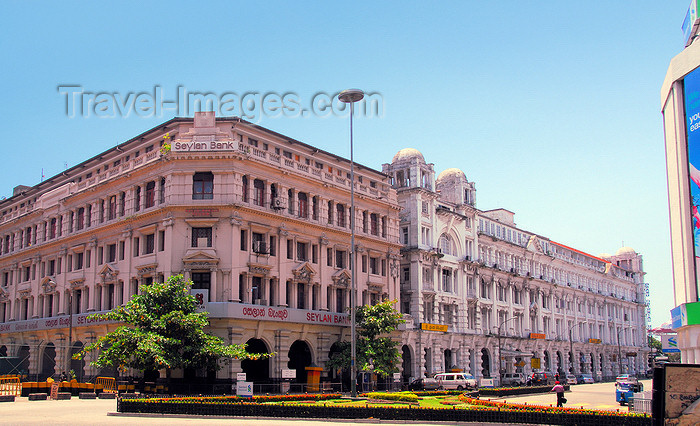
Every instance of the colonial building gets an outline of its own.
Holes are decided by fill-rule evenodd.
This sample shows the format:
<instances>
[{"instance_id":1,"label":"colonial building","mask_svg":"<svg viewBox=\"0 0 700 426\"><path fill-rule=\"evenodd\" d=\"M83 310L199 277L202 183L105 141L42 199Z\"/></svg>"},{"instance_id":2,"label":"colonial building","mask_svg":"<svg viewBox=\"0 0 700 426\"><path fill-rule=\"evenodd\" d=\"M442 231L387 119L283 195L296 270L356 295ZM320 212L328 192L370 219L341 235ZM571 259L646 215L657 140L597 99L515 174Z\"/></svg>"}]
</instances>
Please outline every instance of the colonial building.
<instances>
[{"instance_id":1,"label":"colonial building","mask_svg":"<svg viewBox=\"0 0 700 426\"><path fill-rule=\"evenodd\" d=\"M459 168L444 170L436 179L432 164L427 163L419 151L410 148L399 151L383 169L398 192L400 211L399 237L403 245L400 275L400 308L409 320L403 332L404 375L416 377L457 368L481 378L499 379L498 358L503 373L539 371L589 373L599 379L611 377L621 372L637 373L646 371L646 287L641 256L626 246L613 255L594 256L517 227L512 212L502 209L484 211L476 209L476 187Z\"/></svg>"},{"instance_id":2,"label":"colonial building","mask_svg":"<svg viewBox=\"0 0 700 426\"><path fill-rule=\"evenodd\" d=\"M17 356L22 362L21 369L40 379L72 368L80 378L110 373L90 367L91 355L84 361L70 360L70 355L118 325L93 320L87 316L123 304L144 285L178 273L193 281L193 294L210 315L212 332L228 343L247 343L252 352L276 352L270 360L224 362L218 372L178 371L174 377L204 377L232 380L242 371L251 382L267 383L279 380L284 369L296 370L298 382L306 382L305 366L320 366L324 381L340 381L335 372L324 368L339 341L349 340L351 227L350 161L237 118L215 118L213 113L197 113L194 118L175 118L32 187L19 186L12 197L0 202L0 356ZM395 337L402 340L404 380L457 367L482 379L499 377L498 358L503 372L556 371L589 372L598 377L645 370L645 281L640 255L625 247L613 255L592 256L517 227L512 212L502 209L483 211L476 208L476 188L459 169L448 169L435 178L434 169L417 150L404 149L379 171L355 165L355 257L358 304L397 299L407 322Z\"/></svg>"},{"instance_id":3,"label":"colonial building","mask_svg":"<svg viewBox=\"0 0 700 426\"><path fill-rule=\"evenodd\" d=\"M228 343L248 343L252 352L276 352L276 356L266 361L231 361L215 374L221 379L235 378L237 372L246 372L250 381L264 382L280 378L282 369L296 369L299 381L306 382L305 367L314 364L323 367L336 341L349 339L350 270L350 161L236 118L215 118L213 113L197 113L194 118L175 118L32 187L17 186L13 196L0 204L0 356L19 356L30 377L44 377L73 368L79 377L91 377L100 373L88 363L95 357L70 361L70 355L117 325L94 322L87 315L108 310L124 303L144 285L178 273L193 281L193 292L210 315L212 332ZM358 302L369 303L398 297L398 211L395 192L384 174L366 167L355 166L356 247ZM200 376L214 372L179 372L178 375Z\"/></svg>"}]
</instances>

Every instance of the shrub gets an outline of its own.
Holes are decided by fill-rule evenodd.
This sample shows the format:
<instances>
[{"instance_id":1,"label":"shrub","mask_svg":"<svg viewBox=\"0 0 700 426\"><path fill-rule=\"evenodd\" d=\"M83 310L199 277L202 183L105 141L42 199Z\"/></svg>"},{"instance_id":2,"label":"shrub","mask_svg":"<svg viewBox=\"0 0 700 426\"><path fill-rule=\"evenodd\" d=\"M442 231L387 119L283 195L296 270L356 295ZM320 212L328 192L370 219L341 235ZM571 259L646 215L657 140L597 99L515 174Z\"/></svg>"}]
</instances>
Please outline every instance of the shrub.
<instances>
[{"instance_id":1,"label":"shrub","mask_svg":"<svg viewBox=\"0 0 700 426\"><path fill-rule=\"evenodd\" d=\"M418 402L418 396L411 392L394 392L390 393L386 392L372 392L367 394L368 397L372 399L376 399L393 401L412 402Z\"/></svg>"}]
</instances>

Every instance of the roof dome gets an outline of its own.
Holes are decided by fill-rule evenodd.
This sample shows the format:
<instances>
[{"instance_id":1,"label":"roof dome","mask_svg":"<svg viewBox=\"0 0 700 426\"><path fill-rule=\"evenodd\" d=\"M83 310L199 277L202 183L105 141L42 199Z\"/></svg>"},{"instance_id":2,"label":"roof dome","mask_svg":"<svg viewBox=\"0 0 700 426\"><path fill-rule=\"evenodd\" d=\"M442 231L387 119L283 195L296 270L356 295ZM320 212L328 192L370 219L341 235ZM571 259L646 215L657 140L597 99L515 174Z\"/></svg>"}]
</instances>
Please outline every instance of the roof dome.
<instances>
[{"instance_id":1,"label":"roof dome","mask_svg":"<svg viewBox=\"0 0 700 426\"><path fill-rule=\"evenodd\" d=\"M424 157L423 157L422 153L417 150L413 148L404 148L399 151L392 159L392 163L401 162L413 159L414 158L418 158L421 162L425 163Z\"/></svg>"},{"instance_id":2,"label":"roof dome","mask_svg":"<svg viewBox=\"0 0 700 426\"><path fill-rule=\"evenodd\" d=\"M466 176L463 171L457 168L450 168L443 171L438 175L437 180L438 181L440 181L444 179L455 178L462 178L466 181Z\"/></svg>"},{"instance_id":3,"label":"roof dome","mask_svg":"<svg viewBox=\"0 0 700 426\"><path fill-rule=\"evenodd\" d=\"M636 254L635 250L630 247L621 247L616 253L617 256L624 255L636 255Z\"/></svg>"}]
</instances>

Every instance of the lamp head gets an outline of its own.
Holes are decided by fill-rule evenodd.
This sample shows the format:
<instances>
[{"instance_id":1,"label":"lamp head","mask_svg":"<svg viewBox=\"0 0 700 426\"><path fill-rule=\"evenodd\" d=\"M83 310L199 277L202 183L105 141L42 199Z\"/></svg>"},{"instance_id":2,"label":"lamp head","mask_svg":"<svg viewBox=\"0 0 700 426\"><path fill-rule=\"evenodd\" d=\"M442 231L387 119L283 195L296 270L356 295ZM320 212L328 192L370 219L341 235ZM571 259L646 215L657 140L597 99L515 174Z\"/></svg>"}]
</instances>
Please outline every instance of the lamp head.
<instances>
[{"instance_id":1,"label":"lamp head","mask_svg":"<svg viewBox=\"0 0 700 426\"><path fill-rule=\"evenodd\" d=\"M339 100L345 103L353 103L359 101L364 98L364 92L359 89L346 89L341 92L338 96Z\"/></svg>"}]
</instances>

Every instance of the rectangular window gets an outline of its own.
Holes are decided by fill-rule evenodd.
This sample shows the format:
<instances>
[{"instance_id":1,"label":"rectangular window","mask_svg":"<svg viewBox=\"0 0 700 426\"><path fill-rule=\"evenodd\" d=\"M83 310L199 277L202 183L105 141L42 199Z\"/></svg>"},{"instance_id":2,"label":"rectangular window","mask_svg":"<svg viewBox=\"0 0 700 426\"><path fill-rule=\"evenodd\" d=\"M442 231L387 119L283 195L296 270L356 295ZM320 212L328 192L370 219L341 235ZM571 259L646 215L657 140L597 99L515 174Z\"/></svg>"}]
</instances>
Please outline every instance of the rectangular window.
<instances>
[{"instance_id":1,"label":"rectangular window","mask_svg":"<svg viewBox=\"0 0 700 426\"><path fill-rule=\"evenodd\" d=\"M116 244L111 244L107 246L108 250L108 262L115 262L116 260L117 247Z\"/></svg>"},{"instance_id":2,"label":"rectangular window","mask_svg":"<svg viewBox=\"0 0 700 426\"><path fill-rule=\"evenodd\" d=\"M214 181L213 173L209 172L198 172L194 174L193 181L193 194L192 199L213 199L213 179Z\"/></svg>"},{"instance_id":3,"label":"rectangular window","mask_svg":"<svg viewBox=\"0 0 700 426\"><path fill-rule=\"evenodd\" d=\"M165 231L159 231L158 236L158 242L159 246L158 251L164 251L165 249Z\"/></svg>"},{"instance_id":4,"label":"rectangular window","mask_svg":"<svg viewBox=\"0 0 700 426\"><path fill-rule=\"evenodd\" d=\"M121 217L125 215L126 195L125 191L120 193L119 206L119 216Z\"/></svg>"},{"instance_id":5,"label":"rectangular window","mask_svg":"<svg viewBox=\"0 0 700 426\"><path fill-rule=\"evenodd\" d=\"M293 259L293 241L292 239L288 239L286 240L287 244L287 259Z\"/></svg>"},{"instance_id":6,"label":"rectangular window","mask_svg":"<svg viewBox=\"0 0 700 426\"><path fill-rule=\"evenodd\" d=\"M344 227L346 226L345 221L345 206L341 204L337 204L336 207L337 225L340 227Z\"/></svg>"},{"instance_id":7,"label":"rectangular window","mask_svg":"<svg viewBox=\"0 0 700 426\"><path fill-rule=\"evenodd\" d=\"M336 250L335 255L336 253L336 268L337 268L341 269L346 267L345 262L346 255L346 251L342 250Z\"/></svg>"},{"instance_id":8,"label":"rectangular window","mask_svg":"<svg viewBox=\"0 0 700 426\"><path fill-rule=\"evenodd\" d=\"M141 188L142 187L138 186L135 189L134 211L140 211L141 207Z\"/></svg>"},{"instance_id":9,"label":"rectangular window","mask_svg":"<svg viewBox=\"0 0 700 426\"><path fill-rule=\"evenodd\" d=\"M361 268L363 273L366 273L367 271L367 256L365 255L364 254L361 258Z\"/></svg>"},{"instance_id":10,"label":"rectangular window","mask_svg":"<svg viewBox=\"0 0 700 426\"><path fill-rule=\"evenodd\" d=\"M370 216L370 233L373 235L378 236L379 234L379 218L377 214L373 212ZM408 241L407 239L406 237L406 241Z\"/></svg>"},{"instance_id":11,"label":"rectangular window","mask_svg":"<svg viewBox=\"0 0 700 426\"><path fill-rule=\"evenodd\" d=\"M155 250L155 234L149 234L145 236L145 242L144 253L147 254L152 254Z\"/></svg>"},{"instance_id":12,"label":"rectangular window","mask_svg":"<svg viewBox=\"0 0 700 426\"><path fill-rule=\"evenodd\" d=\"M116 218L117 201L115 195L114 195L109 198L108 211L108 220L112 220Z\"/></svg>"},{"instance_id":13,"label":"rectangular window","mask_svg":"<svg viewBox=\"0 0 700 426\"><path fill-rule=\"evenodd\" d=\"M212 247L212 227L192 227L192 247Z\"/></svg>"},{"instance_id":14,"label":"rectangular window","mask_svg":"<svg viewBox=\"0 0 700 426\"><path fill-rule=\"evenodd\" d=\"M86 268L90 268L91 266L91 250L87 250L85 256L85 266Z\"/></svg>"},{"instance_id":15,"label":"rectangular window","mask_svg":"<svg viewBox=\"0 0 700 426\"><path fill-rule=\"evenodd\" d=\"M50 219L49 230L49 239L54 239L56 236L56 232L57 222L56 218L52 218ZM7 252L7 241L6 243L6 247L5 252Z\"/></svg>"},{"instance_id":16,"label":"rectangular window","mask_svg":"<svg viewBox=\"0 0 700 426\"><path fill-rule=\"evenodd\" d=\"M312 244L312 263L317 264L318 262L318 245L314 244L313 246Z\"/></svg>"},{"instance_id":17,"label":"rectangular window","mask_svg":"<svg viewBox=\"0 0 700 426\"><path fill-rule=\"evenodd\" d=\"M252 232L252 249L254 253L259 254L268 254L269 252L266 242L265 235L261 233L256 232Z\"/></svg>"},{"instance_id":18,"label":"rectangular window","mask_svg":"<svg viewBox=\"0 0 700 426\"><path fill-rule=\"evenodd\" d=\"M77 216L77 221L76 226L77 230L82 230L84 226L85 220L85 209L82 207L78 209Z\"/></svg>"},{"instance_id":19,"label":"rectangular window","mask_svg":"<svg viewBox=\"0 0 700 426\"><path fill-rule=\"evenodd\" d=\"M241 230L240 233L240 250L243 251L247 251L247 231L245 230Z\"/></svg>"},{"instance_id":20,"label":"rectangular window","mask_svg":"<svg viewBox=\"0 0 700 426\"><path fill-rule=\"evenodd\" d=\"M300 309L305 309L306 307L305 301L306 297L306 293L305 289L306 285L303 283L298 283L297 288L297 308Z\"/></svg>"},{"instance_id":21,"label":"rectangular window","mask_svg":"<svg viewBox=\"0 0 700 426\"><path fill-rule=\"evenodd\" d=\"M133 252L132 256L134 257L138 257L140 254L140 238L138 237L134 237L132 241L133 248Z\"/></svg>"},{"instance_id":22,"label":"rectangular window","mask_svg":"<svg viewBox=\"0 0 700 426\"><path fill-rule=\"evenodd\" d=\"M307 218L308 216L308 198L306 193L300 192L299 192L297 196L298 198L298 206L297 213L298 211L298 216L302 218Z\"/></svg>"},{"instance_id":23,"label":"rectangular window","mask_svg":"<svg viewBox=\"0 0 700 426\"><path fill-rule=\"evenodd\" d=\"M124 241L120 241L119 244L119 260L124 260L125 256L125 243Z\"/></svg>"},{"instance_id":24,"label":"rectangular window","mask_svg":"<svg viewBox=\"0 0 700 426\"><path fill-rule=\"evenodd\" d=\"M97 264L99 265L103 264L103 247L98 247L97 255L98 259L97 260Z\"/></svg>"},{"instance_id":25,"label":"rectangular window","mask_svg":"<svg viewBox=\"0 0 700 426\"><path fill-rule=\"evenodd\" d=\"M370 257L369 260L369 264L370 274L380 275L379 274L379 259L374 257Z\"/></svg>"},{"instance_id":26,"label":"rectangular window","mask_svg":"<svg viewBox=\"0 0 700 426\"><path fill-rule=\"evenodd\" d=\"M331 267L332 265L333 267L333 252L332 248L327 248L327 266Z\"/></svg>"},{"instance_id":27,"label":"rectangular window","mask_svg":"<svg viewBox=\"0 0 700 426\"><path fill-rule=\"evenodd\" d=\"M263 181L259 179L255 179L253 183L254 183L253 200L253 204L263 207L265 199L265 185Z\"/></svg>"},{"instance_id":28,"label":"rectangular window","mask_svg":"<svg viewBox=\"0 0 700 426\"><path fill-rule=\"evenodd\" d=\"M146 184L145 197L145 208L149 208L154 206L155 204L155 181L151 181Z\"/></svg>"},{"instance_id":29,"label":"rectangular window","mask_svg":"<svg viewBox=\"0 0 700 426\"><path fill-rule=\"evenodd\" d=\"M276 256L276 237L274 236L270 236L269 241L269 252L270 256Z\"/></svg>"},{"instance_id":30,"label":"rectangular window","mask_svg":"<svg viewBox=\"0 0 700 426\"><path fill-rule=\"evenodd\" d=\"M80 252L81 253L76 253L75 258L75 270L79 270L83 269L84 253Z\"/></svg>"},{"instance_id":31,"label":"rectangular window","mask_svg":"<svg viewBox=\"0 0 700 426\"><path fill-rule=\"evenodd\" d=\"M297 260L303 261L307 261L308 259L308 244L306 243L301 242L297 242Z\"/></svg>"}]
</instances>

